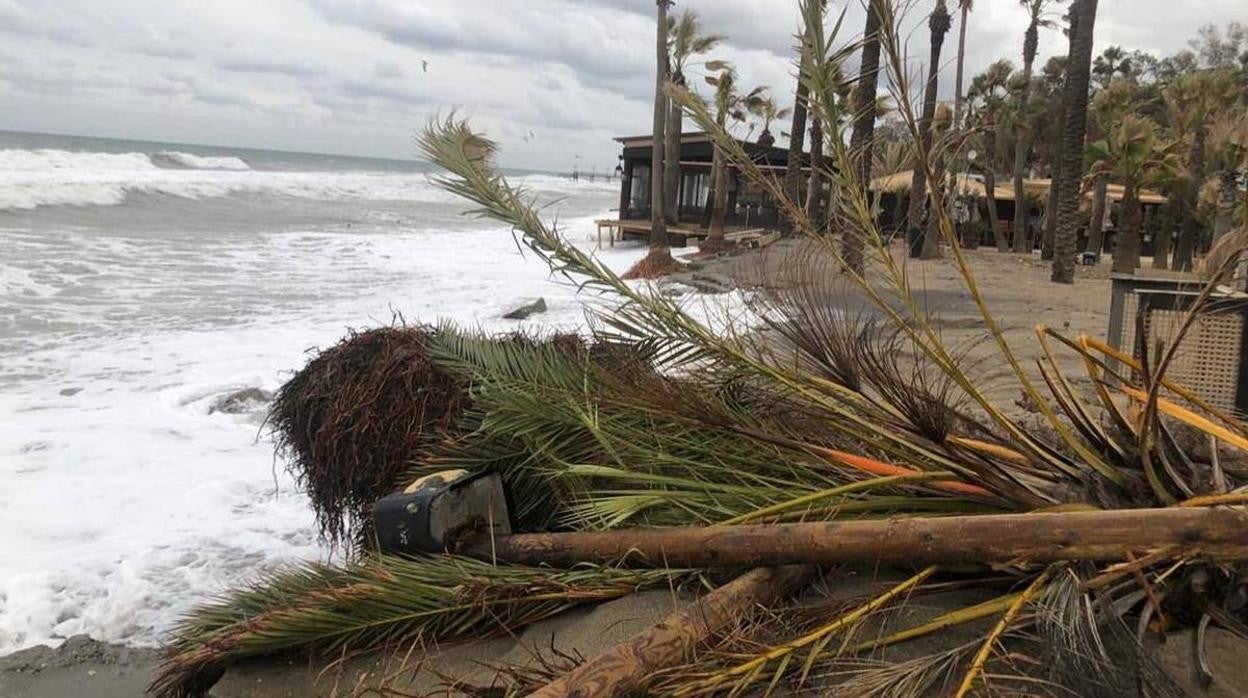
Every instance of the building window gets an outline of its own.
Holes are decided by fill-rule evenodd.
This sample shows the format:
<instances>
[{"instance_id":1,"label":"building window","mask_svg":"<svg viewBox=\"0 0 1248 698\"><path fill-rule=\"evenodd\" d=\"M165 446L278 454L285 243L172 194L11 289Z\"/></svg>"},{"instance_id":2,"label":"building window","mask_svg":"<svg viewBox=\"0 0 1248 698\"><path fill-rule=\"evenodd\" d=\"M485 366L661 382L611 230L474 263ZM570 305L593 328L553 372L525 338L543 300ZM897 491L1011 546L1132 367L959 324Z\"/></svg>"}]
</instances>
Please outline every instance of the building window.
<instances>
[{"instance_id":1,"label":"building window","mask_svg":"<svg viewBox=\"0 0 1248 698\"><path fill-rule=\"evenodd\" d=\"M644 214L648 212L650 205L650 164L638 164L633 165L629 201L629 210L635 214Z\"/></svg>"},{"instance_id":2,"label":"building window","mask_svg":"<svg viewBox=\"0 0 1248 698\"><path fill-rule=\"evenodd\" d=\"M709 173L700 171L696 172L684 171L682 175L679 204L682 211L699 212L704 208L707 199L710 179Z\"/></svg>"}]
</instances>

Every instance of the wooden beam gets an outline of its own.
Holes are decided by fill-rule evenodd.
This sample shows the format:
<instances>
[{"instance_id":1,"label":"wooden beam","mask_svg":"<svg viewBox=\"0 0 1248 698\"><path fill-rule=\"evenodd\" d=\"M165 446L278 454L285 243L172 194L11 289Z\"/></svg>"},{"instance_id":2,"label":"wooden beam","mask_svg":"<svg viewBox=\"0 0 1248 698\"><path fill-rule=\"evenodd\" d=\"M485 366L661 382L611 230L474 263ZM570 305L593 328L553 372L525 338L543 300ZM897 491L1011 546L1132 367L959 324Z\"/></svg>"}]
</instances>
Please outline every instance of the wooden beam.
<instances>
[{"instance_id":1,"label":"wooden beam","mask_svg":"<svg viewBox=\"0 0 1248 698\"><path fill-rule=\"evenodd\" d=\"M1004 563L1012 561L1123 560L1130 553L1142 553L1172 545L1185 554L1198 554L1221 560L1248 560L1248 510L1240 506L1201 509L1175 508L944 517L920 517L862 521L675 528L643 528L604 532L517 534L470 546L468 553L515 563L567 567L584 563L616 563L680 567L746 567L853 562L912 563Z\"/></svg>"},{"instance_id":2,"label":"wooden beam","mask_svg":"<svg viewBox=\"0 0 1248 698\"><path fill-rule=\"evenodd\" d=\"M776 568L757 568L718 588L666 617L657 624L592 658L587 660L570 672L530 694L528 698L563 698L571 696L615 697L641 694L655 672L686 660L700 643L737 621L758 606L768 607L782 600L814 577L815 568L808 566L791 566Z\"/></svg>"}]
</instances>

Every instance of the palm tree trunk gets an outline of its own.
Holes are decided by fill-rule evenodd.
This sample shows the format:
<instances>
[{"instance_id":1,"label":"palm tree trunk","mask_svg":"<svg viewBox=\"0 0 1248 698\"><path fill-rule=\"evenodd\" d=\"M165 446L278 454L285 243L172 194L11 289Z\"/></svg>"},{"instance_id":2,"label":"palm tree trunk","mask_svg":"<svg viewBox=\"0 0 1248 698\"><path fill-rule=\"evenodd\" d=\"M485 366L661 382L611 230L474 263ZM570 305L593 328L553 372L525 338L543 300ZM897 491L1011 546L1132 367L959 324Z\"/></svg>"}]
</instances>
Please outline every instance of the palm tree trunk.
<instances>
[{"instance_id":1,"label":"palm tree trunk","mask_svg":"<svg viewBox=\"0 0 1248 698\"><path fill-rule=\"evenodd\" d=\"M823 228L823 196L824 188L821 182L820 172L824 165L823 148L823 135L821 119L816 115L811 117L810 134L811 141L810 164L811 173L807 184L807 197L805 205L805 213L816 230L822 232Z\"/></svg>"},{"instance_id":2,"label":"palm tree trunk","mask_svg":"<svg viewBox=\"0 0 1248 698\"><path fill-rule=\"evenodd\" d=\"M1088 226L1088 239L1085 250L1099 255L1103 251L1104 241L1104 232L1103 223L1107 197L1108 175L1101 174L1096 176L1093 193L1093 198Z\"/></svg>"},{"instance_id":3,"label":"palm tree trunk","mask_svg":"<svg viewBox=\"0 0 1248 698\"><path fill-rule=\"evenodd\" d=\"M995 156L997 145L997 133L995 123L987 127L986 136L985 159L987 164L984 174L984 184L990 225L998 252L1008 252L1010 247L1002 229L995 194L996 181L995 176Z\"/></svg>"},{"instance_id":4,"label":"palm tree trunk","mask_svg":"<svg viewBox=\"0 0 1248 698\"><path fill-rule=\"evenodd\" d=\"M875 0L869 0L866 7L867 12L859 77L854 96L853 112L854 122L850 142L850 152L854 162L856 178L862 194L867 197L871 196L869 189L872 172L873 147L876 112L875 106L880 56L880 15ZM847 265L855 271L861 273L864 265L864 231L849 225L844 232L843 255ZM875 196L882 196L883 192L877 192Z\"/></svg>"},{"instance_id":5,"label":"palm tree trunk","mask_svg":"<svg viewBox=\"0 0 1248 698\"><path fill-rule=\"evenodd\" d=\"M945 32L949 29L950 20L944 1L939 0L929 17L930 39L931 38L927 80L921 119L919 125L921 148L930 167L935 163L932 151L932 122L935 112L938 83L940 55ZM923 204L928 194L925 167L920 163L915 169L912 180L908 228L926 239L923 227ZM911 244L911 256L918 256L929 249L925 239L921 245ZM942 203L935 195L930 198L932 209ZM939 241L935 241L935 257L939 256Z\"/></svg>"},{"instance_id":6,"label":"palm tree trunk","mask_svg":"<svg viewBox=\"0 0 1248 698\"><path fill-rule=\"evenodd\" d=\"M953 124L954 129L960 130L962 126L963 92L963 86L965 46L967 23L970 5L962 1L960 10L959 35L955 85L954 119Z\"/></svg>"},{"instance_id":7,"label":"palm tree trunk","mask_svg":"<svg viewBox=\"0 0 1248 698\"><path fill-rule=\"evenodd\" d=\"M1114 249L1112 271L1119 273L1132 273L1139 267L1140 253L1140 226L1141 214L1137 183L1132 179L1128 179L1124 184L1124 194L1121 204L1120 225Z\"/></svg>"},{"instance_id":8,"label":"palm tree trunk","mask_svg":"<svg viewBox=\"0 0 1248 698\"><path fill-rule=\"evenodd\" d=\"M667 14L668 0L656 0L657 13L656 74L652 139L651 190L651 229L648 243L650 250L648 257L670 257L669 245L664 214L664 178L666 119L669 109L668 101L664 89L667 78Z\"/></svg>"},{"instance_id":9,"label":"palm tree trunk","mask_svg":"<svg viewBox=\"0 0 1248 698\"><path fill-rule=\"evenodd\" d=\"M934 178L932 189L933 214L929 215L925 228L922 247L920 253L920 259L935 259L941 257L941 244L942 235L938 217L934 212L936 206L944 207L946 203L946 188L944 178L944 168L940 158L933 162L933 172Z\"/></svg>"},{"instance_id":10,"label":"palm tree trunk","mask_svg":"<svg viewBox=\"0 0 1248 698\"><path fill-rule=\"evenodd\" d=\"M1233 226L1234 211L1238 174L1236 170L1231 168L1223 168L1219 174L1219 187L1213 239L1215 241L1230 231Z\"/></svg>"},{"instance_id":11,"label":"palm tree trunk","mask_svg":"<svg viewBox=\"0 0 1248 698\"><path fill-rule=\"evenodd\" d=\"M795 205L801 205L801 181L803 164L803 153L807 116L808 87L799 75L793 109L784 186L786 194ZM782 218L781 227L786 231L792 231L792 221ZM800 60L805 61L804 57Z\"/></svg>"},{"instance_id":12,"label":"palm tree trunk","mask_svg":"<svg viewBox=\"0 0 1248 698\"><path fill-rule=\"evenodd\" d=\"M713 158L712 188L713 192L712 212L706 241L702 244L702 249L706 251L716 251L723 248L725 244L725 225L728 196L727 185L728 174L725 159L720 153L716 152Z\"/></svg>"},{"instance_id":13,"label":"palm tree trunk","mask_svg":"<svg viewBox=\"0 0 1248 698\"><path fill-rule=\"evenodd\" d=\"M1071 10L1072 23L1068 70L1063 92L1064 101L1059 159L1058 195L1058 227L1055 237L1051 280L1060 283L1074 283L1075 251L1079 221L1080 185L1083 175L1083 158L1087 119L1088 95L1097 0L1076 0Z\"/></svg>"},{"instance_id":14,"label":"palm tree trunk","mask_svg":"<svg viewBox=\"0 0 1248 698\"><path fill-rule=\"evenodd\" d=\"M1167 269L1170 254L1173 244L1173 230L1182 218L1181 209L1183 204L1180 197L1174 196L1167 204L1164 215L1158 227L1158 232L1154 240L1153 268Z\"/></svg>"},{"instance_id":15,"label":"palm tree trunk","mask_svg":"<svg viewBox=\"0 0 1248 698\"><path fill-rule=\"evenodd\" d=\"M1014 232L1013 251L1017 253L1030 253L1032 246L1032 242L1027 229L1027 209L1024 182L1024 173L1029 145L1029 130L1024 122L1026 117L1030 100L1034 61L1038 42L1038 29L1034 18L1025 33L1024 46L1023 88L1019 104L1019 116L1015 128L1015 142L1013 166L1013 185L1015 201L1014 214Z\"/></svg>"},{"instance_id":16,"label":"palm tree trunk","mask_svg":"<svg viewBox=\"0 0 1248 698\"><path fill-rule=\"evenodd\" d=\"M1187 271L1192 269L1194 253L1198 236L1200 232L1200 224L1196 216L1200 184L1203 180L1204 169L1206 130L1202 127L1196 130L1188 158L1187 166L1190 182L1185 192L1182 225L1174 256L1172 269Z\"/></svg>"},{"instance_id":17,"label":"palm tree trunk","mask_svg":"<svg viewBox=\"0 0 1248 698\"><path fill-rule=\"evenodd\" d=\"M669 99L670 107L665 126L665 162L663 176L665 215L666 221L671 224L679 224L679 200L681 136L683 129L683 116L679 103ZM683 76L678 72L672 76L672 84L683 85L684 81Z\"/></svg>"},{"instance_id":18,"label":"palm tree trunk","mask_svg":"<svg viewBox=\"0 0 1248 698\"><path fill-rule=\"evenodd\" d=\"M1057 176L1055 171L1050 176L1050 184L1047 195L1045 213L1044 228L1041 247L1041 259L1046 260L1051 260L1053 256L1053 244L1056 227L1057 194L1053 179Z\"/></svg>"}]
</instances>

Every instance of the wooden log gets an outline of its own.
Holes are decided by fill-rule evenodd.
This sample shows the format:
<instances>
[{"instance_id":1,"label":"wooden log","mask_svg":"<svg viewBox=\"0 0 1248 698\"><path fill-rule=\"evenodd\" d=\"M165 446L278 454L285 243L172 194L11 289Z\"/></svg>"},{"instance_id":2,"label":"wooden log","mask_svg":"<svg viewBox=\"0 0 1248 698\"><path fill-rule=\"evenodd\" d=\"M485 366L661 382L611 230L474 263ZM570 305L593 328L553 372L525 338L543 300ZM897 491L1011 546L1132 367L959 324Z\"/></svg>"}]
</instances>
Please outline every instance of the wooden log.
<instances>
[{"instance_id":1,"label":"wooden log","mask_svg":"<svg viewBox=\"0 0 1248 698\"><path fill-rule=\"evenodd\" d=\"M657 624L584 662L570 672L530 694L528 698L611 697L637 694L645 688L654 672L672 666L688 658L697 645L742 617L756 607L773 605L813 578L815 569L810 566L788 566L773 568L756 568L694 601L686 607L671 614Z\"/></svg>"},{"instance_id":2,"label":"wooden log","mask_svg":"<svg viewBox=\"0 0 1248 698\"><path fill-rule=\"evenodd\" d=\"M1124 560L1128 553L1141 553L1172 545L1186 554L1200 554L1219 560L1248 560L1248 510L1242 507L1138 509L945 517L918 517L860 521L676 528L645 528L603 532L517 534L475 544L467 553L522 564L567 567L587 562L690 567L750 567L853 562L911 563L918 564L966 562L1001 563L1013 561Z\"/></svg>"}]
</instances>

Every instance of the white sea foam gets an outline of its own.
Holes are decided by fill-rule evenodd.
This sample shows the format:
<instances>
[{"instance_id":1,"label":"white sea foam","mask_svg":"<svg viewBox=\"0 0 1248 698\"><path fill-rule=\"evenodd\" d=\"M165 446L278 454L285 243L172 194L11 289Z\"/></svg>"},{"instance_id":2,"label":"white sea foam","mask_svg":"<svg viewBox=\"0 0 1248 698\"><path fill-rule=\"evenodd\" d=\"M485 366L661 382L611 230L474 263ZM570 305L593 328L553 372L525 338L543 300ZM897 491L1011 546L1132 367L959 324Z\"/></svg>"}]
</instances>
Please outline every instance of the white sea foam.
<instances>
[{"instance_id":1,"label":"white sea foam","mask_svg":"<svg viewBox=\"0 0 1248 698\"><path fill-rule=\"evenodd\" d=\"M49 266L46 275L61 292L107 275L107 286L91 287L89 303L54 296L32 300L57 325L74 313L87 330L41 341L37 348L0 359L0 512L0 653L81 633L136 645L154 645L180 613L224 588L285 561L322 558L306 500L273 460L271 444L256 435L259 415L209 414L211 401L243 386L273 389L306 360L308 347L330 345L348 329L389 322L395 310L413 322L447 318L492 330L584 327L585 306L571 285L554 277L533 254L520 255L508 230L492 227L463 230L396 229L271 233L202 248L215 265L207 270L172 242L110 240L79 234L62 239L58 253L80 259L76 267ZM523 323L499 319L504 311L535 296L545 297L550 311ZM609 266L622 270L645 254L644 247L623 245L598 253ZM592 247L590 218L567 220L567 233ZM7 268L4 288L19 291L37 282Z\"/></svg>"},{"instance_id":2,"label":"white sea foam","mask_svg":"<svg viewBox=\"0 0 1248 698\"><path fill-rule=\"evenodd\" d=\"M190 169L234 170L247 170L251 167L241 158L230 156L200 156L174 151L162 151L151 155L151 161L158 166L170 165L174 167Z\"/></svg>"}]
</instances>

